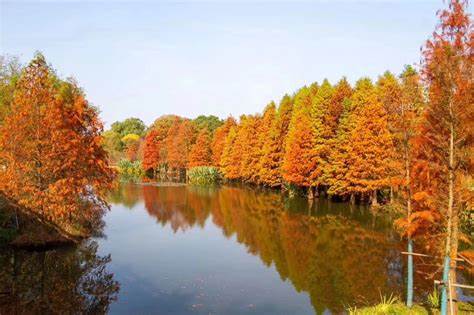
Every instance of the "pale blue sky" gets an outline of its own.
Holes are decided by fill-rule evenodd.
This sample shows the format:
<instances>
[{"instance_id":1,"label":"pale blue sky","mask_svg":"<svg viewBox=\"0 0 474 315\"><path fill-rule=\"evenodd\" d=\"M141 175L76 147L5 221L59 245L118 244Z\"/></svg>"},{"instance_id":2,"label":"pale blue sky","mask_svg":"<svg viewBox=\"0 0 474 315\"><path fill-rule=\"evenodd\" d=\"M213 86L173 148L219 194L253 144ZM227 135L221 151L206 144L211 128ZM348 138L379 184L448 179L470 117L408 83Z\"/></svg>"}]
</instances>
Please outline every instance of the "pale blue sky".
<instances>
[{"instance_id":1,"label":"pale blue sky","mask_svg":"<svg viewBox=\"0 0 474 315\"><path fill-rule=\"evenodd\" d=\"M60 75L67 76L73 75L85 90L89 100L99 107L107 124L132 116L141 118L148 124L160 115L172 113L192 118L200 114L214 114L221 117L259 112L272 99L279 100L284 93L291 93L303 85L326 78L334 82L344 75L352 82L362 76L376 77L387 70L399 73L404 65L419 63L420 47L433 31L436 23L436 10L445 6L442 1L347 1L277 2L263 1L161 2L120 2L116 1L60 2L0 2L0 53L17 55L26 63L38 49L42 51Z\"/></svg>"}]
</instances>

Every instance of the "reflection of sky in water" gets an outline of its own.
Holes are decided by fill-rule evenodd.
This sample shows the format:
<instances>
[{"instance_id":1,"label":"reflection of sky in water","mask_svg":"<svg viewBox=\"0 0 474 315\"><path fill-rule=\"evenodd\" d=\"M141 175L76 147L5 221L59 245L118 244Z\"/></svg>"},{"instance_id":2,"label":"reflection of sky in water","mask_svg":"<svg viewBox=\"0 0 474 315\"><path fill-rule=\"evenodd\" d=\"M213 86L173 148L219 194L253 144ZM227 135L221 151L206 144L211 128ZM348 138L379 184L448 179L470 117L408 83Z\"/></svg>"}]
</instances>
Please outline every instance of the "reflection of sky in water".
<instances>
[{"instance_id":1,"label":"reflection of sky in water","mask_svg":"<svg viewBox=\"0 0 474 315\"><path fill-rule=\"evenodd\" d=\"M111 313L129 314L288 314L341 313L347 306L373 304L380 301L380 294L404 296L405 258L399 254L407 246L399 242L390 220L383 214L373 215L368 208L333 202L322 198L311 203L301 198L288 199L275 192L258 191L244 187L201 188L191 187L161 187L125 185L111 195L112 209L106 216L106 239L99 240L101 254L111 254L112 262L107 266L121 284L119 300L111 306ZM419 259L415 259L415 297L419 300L434 288L432 280L423 279L419 271L426 272L434 270L422 270Z\"/></svg>"},{"instance_id":2,"label":"reflection of sky in water","mask_svg":"<svg viewBox=\"0 0 474 315\"><path fill-rule=\"evenodd\" d=\"M111 313L126 314L174 314L312 314L313 310L306 293L297 293L289 281L283 282L274 267L267 268L257 256L248 253L245 246L236 242L234 235L229 241L219 228L212 223L212 217L208 218L204 227L195 226L184 231L178 230L175 234L169 225L164 227L145 211L143 203L137 203L131 211L120 205L114 205L106 218L107 225L105 233L108 239L99 241L101 254L112 253L112 261L109 268L121 285L119 300L111 306Z\"/></svg>"}]
</instances>

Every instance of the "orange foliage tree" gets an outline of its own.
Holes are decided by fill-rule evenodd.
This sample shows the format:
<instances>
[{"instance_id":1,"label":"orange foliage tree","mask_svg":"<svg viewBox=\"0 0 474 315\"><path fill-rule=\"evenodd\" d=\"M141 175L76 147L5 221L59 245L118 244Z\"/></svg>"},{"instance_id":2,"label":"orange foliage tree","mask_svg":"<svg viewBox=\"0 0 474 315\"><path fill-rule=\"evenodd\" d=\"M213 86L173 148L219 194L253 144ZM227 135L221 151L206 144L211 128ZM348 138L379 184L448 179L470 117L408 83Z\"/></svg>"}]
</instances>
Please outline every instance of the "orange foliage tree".
<instances>
[{"instance_id":1,"label":"orange foliage tree","mask_svg":"<svg viewBox=\"0 0 474 315\"><path fill-rule=\"evenodd\" d=\"M296 95L293 111L285 146L286 144L283 166L283 178L289 183L300 186L309 187L311 184L310 176L312 171L312 151L314 144L314 136L311 124L311 112L312 100L318 89L317 83L311 86L302 88Z\"/></svg>"},{"instance_id":2,"label":"orange foliage tree","mask_svg":"<svg viewBox=\"0 0 474 315\"><path fill-rule=\"evenodd\" d=\"M326 168L328 167L329 148L329 141L331 138L331 133L330 124L326 121L328 118L328 110L330 106L333 94L333 88L328 80L324 80L314 97L311 109L311 122L312 132L314 139L311 156L311 172L310 177L311 181L311 185L317 189L322 185L327 186L327 181L324 177Z\"/></svg>"},{"instance_id":3,"label":"orange foliage tree","mask_svg":"<svg viewBox=\"0 0 474 315\"><path fill-rule=\"evenodd\" d=\"M211 141L209 132L207 128L203 128L199 133L196 139L195 143L192 147L189 154L188 168L200 166L209 166L211 163L211 150L210 143Z\"/></svg>"},{"instance_id":4,"label":"orange foliage tree","mask_svg":"<svg viewBox=\"0 0 474 315\"><path fill-rule=\"evenodd\" d=\"M145 171L151 171L155 173L159 166L160 156L160 148L161 142L159 139L159 133L156 129L152 129L145 137L144 144L144 150L143 155L142 166Z\"/></svg>"},{"instance_id":5,"label":"orange foliage tree","mask_svg":"<svg viewBox=\"0 0 474 315\"><path fill-rule=\"evenodd\" d=\"M23 72L17 87L11 110L0 130L0 189L9 199L34 213L39 217L59 225L69 232L87 233L92 221L97 223L106 207L105 194L110 187L113 179L113 172L108 166L106 154L102 146L101 134L103 127L95 108L89 105L82 92L73 81L64 82L58 79L41 54L37 54ZM71 231L72 224L82 227L79 231Z\"/></svg>"},{"instance_id":6,"label":"orange foliage tree","mask_svg":"<svg viewBox=\"0 0 474 315\"><path fill-rule=\"evenodd\" d=\"M281 167L283 162L283 158L285 150L284 143L290 122L293 105L293 101L290 96L285 95L280 103L277 114L273 121L262 150L262 156L260 164L259 175L260 183L266 186L273 187L279 187L282 183Z\"/></svg>"},{"instance_id":7,"label":"orange foliage tree","mask_svg":"<svg viewBox=\"0 0 474 315\"><path fill-rule=\"evenodd\" d=\"M168 152L167 161L170 167L176 170L184 170L188 163L189 153L193 144L195 140L195 126L190 120L186 119L176 120L174 125L170 128L167 140L167 144Z\"/></svg>"},{"instance_id":8,"label":"orange foliage tree","mask_svg":"<svg viewBox=\"0 0 474 315\"><path fill-rule=\"evenodd\" d=\"M237 145L240 149L240 157L242 160L240 167L240 176L244 181L256 183L256 171L258 166L260 154L259 139L259 135L258 131L261 127L262 119L260 116L247 115L245 119L241 120L240 126L236 141ZM239 151L235 151L236 155ZM238 158L237 154L234 158Z\"/></svg>"},{"instance_id":9,"label":"orange foliage tree","mask_svg":"<svg viewBox=\"0 0 474 315\"><path fill-rule=\"evenodd\" d=\"M473 169L474 115L474 79L473 75L474 45L473 25L470 16L467 11L467 1L454 0L449 3L448 9L439 12L440 23L432 38L428 40L423 52L423 66L422 73L428 88L429 101L424 112L424 119L421 126L422 130L419 141L421 170L426 175L417 179L429 177L429 185L420 185L414 196L429 211L434 212L438 211L442 214L445 232L445 238L444 255L451 258L450 282L456 282L456 274L455 270L460 234L459 226L461 213L468 211L468 205L472 200L474 194L467 181L472 174ZM456 301L456 290L452 290L451 295ZM418 212L414 212L411 217L416 218Z\"/></svg>"},{"instance_id":10,"label":"orange foliage tree","mask_svg":"<svg viewBox=\"0 0 474 315\"><path fill-rule=\"evenodd\" d=\"M240 143L237 142L237 138L239 127L237 125L230 128L229 132L226 137L225 141L222 155L221 160L221 170L224 175L227 179L234 180L240 178L240 165L241 161L240 152Z\"/></svg>"},{"instance_id":11,"label":"orange foliage tree","mask_svg":"<svg viewBox=\"0 0 474 315\"><path fill-rule=\"evenodd\" d=\"M211 145L212 153L212 164L217 167L222 167L221 160L222 154L224 149L226 138L231 128L237 124L233 116L226 119L223 125L219 127L215 130Z\"/></svg>"},{"instance_id":12,"label":"orange foliage tree","mask_svg":"<svg viewBox=\"0 0 474 315\"><path fill-rule=\"evenodd\" d=\"M369 79L362 79L357 82L355 91L352 97L352 106L354 107L353 120L354 126L349 137L348 164L348 168L345 179L347 183L348 192L367 196L371 194L372 203L377 203L377 191L384 188L388 187L390 183L390 164L394 154L392 136L388 128L388 118L382 104L378 99L375 87Z\"/></svg>"},{"instance_id":13,"label":"orange foliage tree","mask_svg":"<svg viewBox=\"0 0 474 315\"><path fill-rule=\"evenodd\" d=\"M331 148L328 158L329 162L324 175L329 187L327 191L329 195L335 195L344 196L348 194L347 183L345 180L345 175L347 171L349 140L349 136L352 129L352 123L351 123L353 108L351 103L352 89L344 77L335 87L334 93L329 108L329 118L327 119L332 135L329 145Z\"/></svg>"}]
</instances>

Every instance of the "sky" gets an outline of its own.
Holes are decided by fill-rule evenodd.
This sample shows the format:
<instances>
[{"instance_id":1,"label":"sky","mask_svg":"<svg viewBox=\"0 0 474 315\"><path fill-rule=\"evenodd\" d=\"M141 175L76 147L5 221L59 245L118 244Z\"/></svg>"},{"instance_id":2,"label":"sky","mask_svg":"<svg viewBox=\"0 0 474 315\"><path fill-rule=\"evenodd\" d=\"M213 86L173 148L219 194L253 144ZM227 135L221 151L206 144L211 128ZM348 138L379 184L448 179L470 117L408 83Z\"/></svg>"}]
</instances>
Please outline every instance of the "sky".
<instances>
[{"instance_id":1,"label":"sky","mask_svg":"<svg viewBox=\"0 0 474 315\"><path fill-rule=\"evenodd\" d=\"M0 0L0 54L17 55L23 63L27 63L37 51L41 51L60 75L64 77L73 76L85 90L88 100L100 108L102 118L108 126L115 121L137 116L148 125L161 115L172 114L193 118L201 114L225 117L260 112L272 100L278 102L285 93L291 94L304 85L327 78L333 83L345 75L353 84L358 78L367 76L375 80L387 70L400 74L405 64L420 64L420 48L432 33L437 22L436 11L444 6L443 1L274 1L189 1L185 2L119 1L23 1L7 2Z\"/></svg>"}]
</instances>

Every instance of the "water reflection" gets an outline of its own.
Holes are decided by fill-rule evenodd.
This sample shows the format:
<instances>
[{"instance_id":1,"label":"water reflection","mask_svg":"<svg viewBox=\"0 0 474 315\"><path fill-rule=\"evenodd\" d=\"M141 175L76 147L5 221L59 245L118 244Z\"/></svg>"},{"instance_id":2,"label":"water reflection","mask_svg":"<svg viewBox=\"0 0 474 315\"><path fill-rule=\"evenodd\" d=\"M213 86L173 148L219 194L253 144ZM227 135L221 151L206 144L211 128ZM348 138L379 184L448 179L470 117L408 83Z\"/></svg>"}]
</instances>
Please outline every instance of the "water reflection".
<instances>
[{"instance_id":1,"label":"water reflection","mask_svg":"<svg viewBox=\"0 0 474 315\"><path fill-rule=\"evenodd\" d=\"M106 268L107 264L111 261L110 255L106 256L97 255L98 246L97 242L90 240L76 247L55 249L46 251L35 252L19 250L4 250L0 252L0 314L104 314L108 312L110 303L116 299L119 288L118 282L114 280L113 274L109 273Z\"/></svg>"},{"instance_id":2,"label":"water reflection","mask_svg":"<svg viewBox=\"0 0 474 315\"><path fill-rule=\"evenodd\" d=\"M162 226L170 226L175 233L198 227L204 227L209 218L222 232L228 238L235 237L240 244L244 244L250 253L259 257L266 266L275 266L283 282L289 280L297 291L308 293L314 310L318 314L328 310L334 313L340 313L349 305L372 303L379 301L381 294L403 294L403 261L400 256L401 246L391 231L390 224L381 217L373 217L367 209L339 203L332 203L323 199L310 205L305 200L297 199L289 200L274 192L256 191L239 187L206 188L198 187L161 187L128 185L121 187L121 192L114 197L123 196L125 205L129 206L143 200L147 212ZM426 283L419 279L418 284Z\"/></svg>"}]
</instances>

